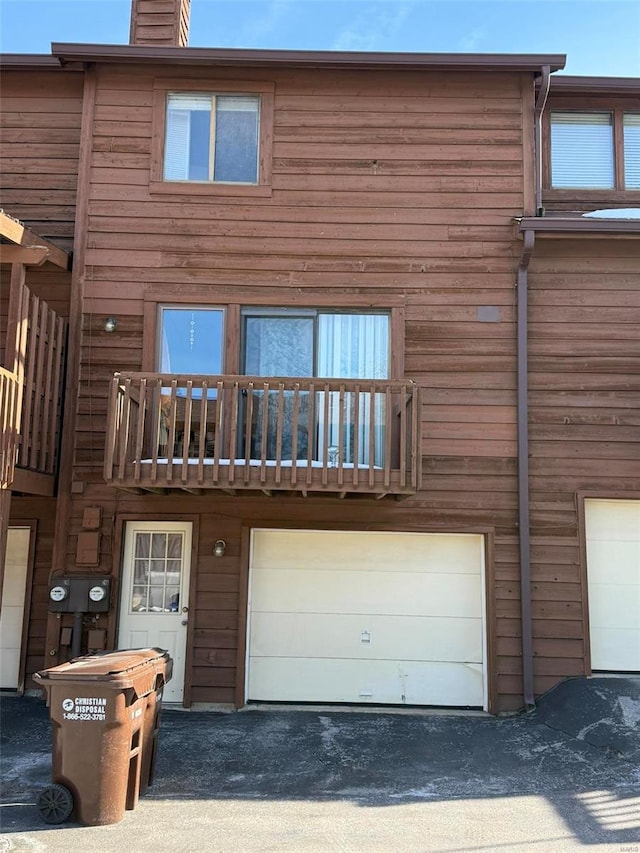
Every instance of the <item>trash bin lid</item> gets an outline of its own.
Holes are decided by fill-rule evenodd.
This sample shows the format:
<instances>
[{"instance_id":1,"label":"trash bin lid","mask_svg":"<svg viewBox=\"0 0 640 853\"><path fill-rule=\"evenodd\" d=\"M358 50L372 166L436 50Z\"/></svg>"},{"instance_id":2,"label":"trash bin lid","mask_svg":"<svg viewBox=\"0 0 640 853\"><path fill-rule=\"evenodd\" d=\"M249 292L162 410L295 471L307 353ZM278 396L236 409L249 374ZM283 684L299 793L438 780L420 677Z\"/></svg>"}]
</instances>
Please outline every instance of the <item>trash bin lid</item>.
<instances>
[{"instance_id":1,"label":"trash bin lid","mask_svg":"<svg viewBox=\"0 0 640 853\"><path fill-rule=\"evenodd\" d=\"M132 687L140 696L154 689L156 673L162 673L165 682L171 677L172 661L168 651L158 648L145 648L105 652L83 656L35 674L36 680L44 682L62 681L69 682L102 682L107 686L122 689Z\"/></svg>"}]
</instances>

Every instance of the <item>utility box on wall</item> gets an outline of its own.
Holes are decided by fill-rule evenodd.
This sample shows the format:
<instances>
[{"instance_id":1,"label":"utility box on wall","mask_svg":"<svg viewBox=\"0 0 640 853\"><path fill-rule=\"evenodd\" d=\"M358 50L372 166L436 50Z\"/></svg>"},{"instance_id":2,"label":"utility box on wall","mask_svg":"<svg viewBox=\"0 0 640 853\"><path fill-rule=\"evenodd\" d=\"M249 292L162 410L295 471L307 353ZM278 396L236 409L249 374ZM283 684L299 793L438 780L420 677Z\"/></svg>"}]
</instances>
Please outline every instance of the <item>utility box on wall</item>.
<instances>
[{"instance_id":1,"label":"utility box on wall","mask_svg":"<svg viewBox=\"0 0 640 853\"><path fill-rule=\"evenodd\" d=\"M111 577L85 576L74 576L58 576L51 580L49 592L49 611L61 613L101 613L109 611L110 603Z\"/></svg>"}]
</instances>

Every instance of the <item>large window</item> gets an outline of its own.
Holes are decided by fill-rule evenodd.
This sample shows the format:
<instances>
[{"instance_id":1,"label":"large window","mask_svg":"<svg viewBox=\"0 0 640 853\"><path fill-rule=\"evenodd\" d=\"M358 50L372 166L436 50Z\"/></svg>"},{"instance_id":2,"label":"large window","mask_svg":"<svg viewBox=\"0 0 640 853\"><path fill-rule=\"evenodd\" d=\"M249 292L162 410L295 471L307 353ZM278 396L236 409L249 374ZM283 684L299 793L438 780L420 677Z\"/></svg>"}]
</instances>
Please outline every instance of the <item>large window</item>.
<instances>
[{"instance_id":1,"label":"large window","mask_svg":"<svg viewBox=\"0 0 640 853\"><path fill-rule=\"evenodd\" d=\"M252 184L258 183L258 162L260 97L252 95L227 95L170 93L167 98L166 130L164 164L164 179L170 181L218 182Z\"/></svg>"},{"instance_id":2,"label":"large window","mask_svg":"<svg viewBox=\"0 0 640 853\"><path fill-rule=\"evenodd\" d=\"M550 185L552 189L617 190L627 190L640 189L640 113L613 110L552 110L550 114L551 167L550 172Z\"/></svg>"},{"instance_id":3,"label":"large window","mask_svg":"<svg viewBox=\"0 0 640 853\"><path fill-rule=\"evenodd\" d=\"M381 380L390 378L390 316L388 312L338 312L308 309L245 309L243 342L244 372L249 375L276 377L304 377ZM279 400L276 392L270 392L266 408L263 404L263 392L257 391L251 455L259 458L264 449L269 459L275 454L277 417L284 415L283 448L285 453L291 453L293 446L293 422L297 422L295 445L297 458L305 458L310 450L318 461L327 453L329 465L337 456L339 447L343 447L343 461L348 464L369 464L369 434L374 433L374 464L382 465L384 442L384 395L352 390L341 394L333 391L325 392L319 390L312 401L308 392L302 395L301 411L294 420L292 394L284 412L278 412ZM265 412L268 423L266 431L262 427ZM309 415L310 411L316 412L312 421ZM263 440L267 440L267 448L262 447Z\"/></svg>"}]
</instances>

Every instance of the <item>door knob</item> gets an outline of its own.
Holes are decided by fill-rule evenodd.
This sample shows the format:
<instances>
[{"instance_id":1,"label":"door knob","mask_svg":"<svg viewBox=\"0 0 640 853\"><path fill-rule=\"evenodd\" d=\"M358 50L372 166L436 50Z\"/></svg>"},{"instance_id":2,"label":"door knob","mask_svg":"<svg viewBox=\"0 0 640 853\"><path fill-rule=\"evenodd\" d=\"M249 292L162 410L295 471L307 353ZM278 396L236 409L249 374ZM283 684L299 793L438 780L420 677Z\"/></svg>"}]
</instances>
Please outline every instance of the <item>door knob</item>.
<instances>
[{"instance_id":1,"label":"door knob","mask_svg":"<svg viewBox=\"0 0 640 853\"><path fill-rule=\"evenodd\" d=\"M189 608L186 606L185 605L182 609L183 614L184 613L188 613Z\"/></svg>"}]
</instances>

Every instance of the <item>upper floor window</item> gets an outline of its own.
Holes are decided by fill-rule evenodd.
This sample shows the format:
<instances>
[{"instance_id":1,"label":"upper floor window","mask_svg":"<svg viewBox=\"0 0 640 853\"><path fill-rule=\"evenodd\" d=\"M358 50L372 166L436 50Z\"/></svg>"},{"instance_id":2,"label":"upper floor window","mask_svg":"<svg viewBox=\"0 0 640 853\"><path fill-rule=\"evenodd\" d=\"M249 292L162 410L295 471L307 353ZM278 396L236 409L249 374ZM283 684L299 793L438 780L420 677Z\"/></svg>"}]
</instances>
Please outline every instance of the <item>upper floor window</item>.
<instances>
[{"instance_id":1,"label":"upper floor window","mask_svg":"<svg viewBox=\"0 0 640 853\"><path fill-rule=\"evenodd\" d=\"M613 189L615 185L615 176L612 115L606 112L592 112L554 111L551 115L551 170L553 188L570 188Z\"/></svg>"},{"instance_id":2,"label":"upper floor window","mask_svg":"<svg viewBox=\"0 0 640 853\"><path fill-rule=\"evenodd\" d=\"M552 110L550 116L551 162L551 189L615 190L640 189L640 114L618 110L603 111Z\"/></svg>"},{"instance_id":3,"label":"upper floor window","mask_svg":"<svg viewBox=\"0 0 640 853\"><path fill-rule=\"evenodd\" d=\"M260 97L253 95L235 95L188 93L169 93L167 99L166 130L164 157L164 178L168 181L183 181L258 184Z\"/></svg>"},{"instance_id":4,"label":"upper floor window","mask_svg":"<svg viewBox=\"0 0 640 853\"><path fill-rule=\"evenodd\" d=\"M640 189L640 113L625 113L623 119L624 145L624 163L625 189Z\"/></svg>"},{"instance_id":5,"label":"upper floor window","mask_svg":"<svg viewBox=\"0 0 640 853\"><path fill-rule=\"evenodd\" d=\"M158 78L154 81L150 178L150 192L188 197L267 197L271 195L273 133L275 86L273 82L208 78L201 75L197 78Z\"/></svg>"}]
</instances>

